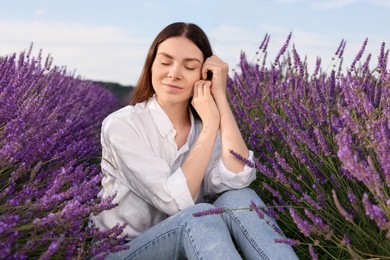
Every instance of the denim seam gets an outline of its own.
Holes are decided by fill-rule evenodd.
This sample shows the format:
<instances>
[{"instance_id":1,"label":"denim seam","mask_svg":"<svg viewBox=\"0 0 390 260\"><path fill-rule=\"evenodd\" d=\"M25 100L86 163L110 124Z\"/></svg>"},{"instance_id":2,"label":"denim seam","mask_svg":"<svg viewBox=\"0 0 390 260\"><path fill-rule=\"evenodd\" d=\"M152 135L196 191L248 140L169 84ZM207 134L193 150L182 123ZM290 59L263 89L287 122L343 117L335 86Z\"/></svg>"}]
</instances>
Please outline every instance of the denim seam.
<instances>
[{"instance_id":1,"label":"denim seam","mask_svg":"<svg viewBox=\"0 0 390 260\"><path fill-rule=\"evenodd\" d=\"M195 240L193 240L193 236L191 232L191 230L188 226L186 222L184 225L184 229L188 236L197 259L204 259L200 256L200 252L197 248L197 244L196 246Z\"/></svg>"},{"instance_id":2,"label":"denim seam","mask_svg":"<svg viewBox=\"0 0 390 260\"><path fill-rule=\"evenodd\" d=\"M239 218L231 209L225 208L225 213L229 214L232 219L236 222L240 229L247 238L250 243L260 255L261 255L263 259L267 259L269 260L270 258L262 247L259 245L248 231L247 227L241 222Z\"/></svg>"}]
</instances>

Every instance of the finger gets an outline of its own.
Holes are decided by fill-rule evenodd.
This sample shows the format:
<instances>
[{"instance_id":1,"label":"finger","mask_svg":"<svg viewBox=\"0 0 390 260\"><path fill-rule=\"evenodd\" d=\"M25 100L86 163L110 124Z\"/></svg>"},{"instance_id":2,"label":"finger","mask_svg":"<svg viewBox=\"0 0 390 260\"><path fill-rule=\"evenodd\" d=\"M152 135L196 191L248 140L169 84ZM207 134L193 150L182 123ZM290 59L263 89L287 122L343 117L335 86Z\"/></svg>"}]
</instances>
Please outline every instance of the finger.
<instances>
[{"instance_id":1,"label":"finger","mask_svg":"<svg viewBox=\"0 0 390 260\"><path fill-rule=\"evenodd\" d=\"M207 73L209 70L206 66L208 65L205 63L202 68L202 79L206 80L207 78Z\"/></svg>"},{"instance_id":2,"label":"finger","mask_svg":"<svg viewBox=\"0 0 390 260\"><path fill-rule=\"evenodd\" d=\"M203 86L203 94L206 95L211 95L211 81L206 81L204 85Z\"/></svg>"},{"instance_id":3,"label":"finger","mask_svg":"<svg viewBox=\"0 0 390 260\"><path fill-rule=\"evenodd\" d=\"M201 82L198 82L196 86L197 90L197 94L199 94L196 96L200 97L203 96L203 84L205 83Z\"/></svg>"},{"instance_id":4,"label":"finger","mask_svg":"<svg viewBox=\"0 0 390 260\"><path fill-rule=\"evenodd\" d=\"M210 71L214 74L220 72L218 71L228 70L228 65L219 58L216 56L214 55L208 58L207 58L203 65L202 70L202 75L203 79L207 79L207 72Z\"/></svg>"},{"instance_id":5,"label":"finger","mask_svg":"<svg viewBox=\"0 0 390 260\"><path fill-rule=\"evenodd\" d=\"M212 74L213 76L216 67L213 65L209 63L208 65L207 63L207 65L203 67L202 74L202 78L205 80L211 80L212 78ZM208 75L211 74L210 76Z\"/></svg>"},{"instance_id":6,"label":"finger","mask_svg":"<svg viewBox=\"0 0 390 260\"><path fill-rule=\"evenodd\" d=\"M198 90L197 83L195 83L193 89L193 97L195 97L195 99L198 95Z\"/></svg>"}]
</instances>

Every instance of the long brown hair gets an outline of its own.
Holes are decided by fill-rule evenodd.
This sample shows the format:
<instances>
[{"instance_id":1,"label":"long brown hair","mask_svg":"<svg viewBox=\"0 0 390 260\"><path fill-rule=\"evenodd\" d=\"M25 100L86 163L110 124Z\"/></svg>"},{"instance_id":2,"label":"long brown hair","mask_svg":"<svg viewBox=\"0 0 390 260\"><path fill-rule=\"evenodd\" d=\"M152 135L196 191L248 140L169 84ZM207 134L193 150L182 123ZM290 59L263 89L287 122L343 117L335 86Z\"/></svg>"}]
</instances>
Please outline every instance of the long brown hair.
<instances>
[{"instance_id":1,"label":"long brown hair","mask_svg":"<svg viewBox=\"0 0 390 260\"><path fill-rule=\"evenodd\" d=\"M169 25L162 30L156 37L150 47L148 52L142 72L138 81L133 91L130 103L131 105L135 105L136 103L140 103L147 100L153 96L155 92L152 85L152 75L151 70L157 51L159 45L168 38L181 36L185 37L194 43L202 52L205 59L213 55L212 49L208 38L202 29L198 26L194 24L190 23L177 22Z\"/></svg>"}]
</instances>

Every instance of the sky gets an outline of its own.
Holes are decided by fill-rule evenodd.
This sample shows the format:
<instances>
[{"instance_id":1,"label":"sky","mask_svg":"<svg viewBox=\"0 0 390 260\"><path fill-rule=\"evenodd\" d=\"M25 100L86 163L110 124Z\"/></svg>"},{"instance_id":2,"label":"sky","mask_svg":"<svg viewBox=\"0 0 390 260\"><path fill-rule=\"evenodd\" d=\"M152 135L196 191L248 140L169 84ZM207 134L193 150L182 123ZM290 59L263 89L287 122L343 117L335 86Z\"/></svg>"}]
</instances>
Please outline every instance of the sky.
<instances>
[{"instance_id":1,"label":"sky","mask_svg":"<svg viewBox=\"0 0 390 260\"><path fill-rule=\"evenodd\" d=\"M289 50L294 45L302 59L306 58L310 69L314 69L315 61L319 56L322 60L322 67L327 68L342 39L347 41L343 63L346 67L350 65L363 44L364 40L368 38L365 55L371 52L373 63L378 55L383 41L389 49L390 39L390 0L110 0L0 0L0 56L12 55L29 49L33 43L33 56L42 51L43 58L49 55L53 58L53 65L66 66L67 71L88 80L115 82L124 85L134 85L137 81L142 69L146 54L155 36L168 24L179 21L195 23L205 31L209 38L215 54L228 63L231 71L237 68L241 52L245 52L248 60L254 60L259 46L266 34L270 35L267 62L271 63L285 42L289 33L292 33Z\"/></svg>"}]
</instances>

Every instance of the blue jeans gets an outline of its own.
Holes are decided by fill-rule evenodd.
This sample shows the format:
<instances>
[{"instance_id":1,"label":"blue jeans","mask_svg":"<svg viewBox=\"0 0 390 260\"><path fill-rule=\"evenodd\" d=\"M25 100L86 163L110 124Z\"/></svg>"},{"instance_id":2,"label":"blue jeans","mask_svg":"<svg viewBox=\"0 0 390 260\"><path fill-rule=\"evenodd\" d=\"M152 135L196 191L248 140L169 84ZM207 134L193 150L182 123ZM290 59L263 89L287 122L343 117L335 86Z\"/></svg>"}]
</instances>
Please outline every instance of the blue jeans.
<instances>
[{"instance_id":1,"label":"blue jeans","mask_svg":"<svg viewBox=\"0 0 390 260\"><path fill-rule=\"evenodd\" d=\"M129 242L130 249L108 255L106 259L137 259L141 260L158 259L165 259L169 260L178 259L202 259L219 260L242 259L236 248L236 244L240 248L246 259L298 259L291 246L274 242L274 238L282 238L270 225L276 222L265 215L265 219L259 218L255 211L243 210L233 210L240 208L248 208L252 200L258 205L265 205L255 192L248 188L237 190L231 190L224 193L212 204L200 203L181 211L152 227L139 236ZM223 214L195 217L191 214L220 206L226 208ZM265 220L271 223L267 224Z\"/></svg>"}]
</instances>

